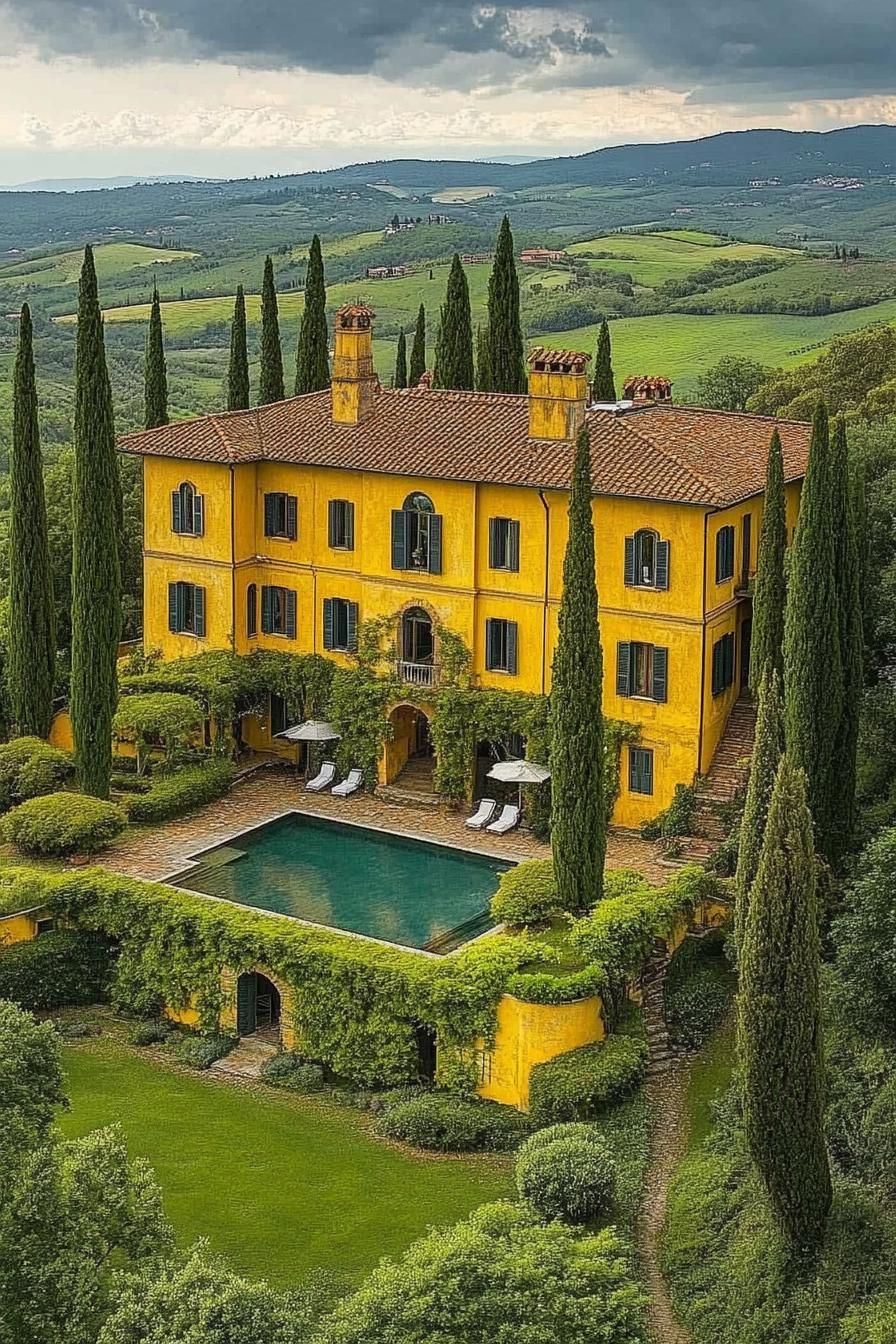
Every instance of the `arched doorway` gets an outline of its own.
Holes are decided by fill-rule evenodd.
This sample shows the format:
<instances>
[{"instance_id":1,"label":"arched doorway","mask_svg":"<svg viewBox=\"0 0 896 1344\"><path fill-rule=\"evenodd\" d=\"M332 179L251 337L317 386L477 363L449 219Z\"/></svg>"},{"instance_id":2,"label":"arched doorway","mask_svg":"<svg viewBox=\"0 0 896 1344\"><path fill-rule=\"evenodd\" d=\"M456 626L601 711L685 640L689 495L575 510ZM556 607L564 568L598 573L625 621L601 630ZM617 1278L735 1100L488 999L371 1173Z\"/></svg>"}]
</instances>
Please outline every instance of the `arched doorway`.
<instances>
[{"instance_id":1,"label":"arched doorway","mask_svg":"<svg viewBox=\"0 0 896 1344\"><path fill-rule=\"evenodd\" d=\"M386 784L391 784L401 776L405 784L413 780L416 791L431 792L434 752L428 715L417 706L403 704L395 707L390 713L391 739L386 745Z\"/></svg>"},{"instance_id":2,"label":"arched doorway","mask_svg":"<svg viewBox=\"0 0 896 1344\"><path fill-rule=\"evenodd\" d=\"M279 1041L282 1003L280 991L271 979L256 970L242 973L237 982L237 1034L242 1037L261 1033L275 1035Z\"/></svg>"}]
</instances>

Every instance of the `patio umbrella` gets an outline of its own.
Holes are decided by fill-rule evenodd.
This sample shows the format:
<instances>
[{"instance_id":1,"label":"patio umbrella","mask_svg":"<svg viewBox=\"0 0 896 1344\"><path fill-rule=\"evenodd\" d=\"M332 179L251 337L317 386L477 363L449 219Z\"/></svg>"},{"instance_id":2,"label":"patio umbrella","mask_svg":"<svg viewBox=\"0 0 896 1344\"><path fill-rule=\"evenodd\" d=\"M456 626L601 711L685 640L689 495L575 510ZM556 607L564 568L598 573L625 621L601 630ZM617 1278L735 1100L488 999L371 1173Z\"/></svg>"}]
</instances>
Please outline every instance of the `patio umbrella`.
<instances>
[{"instance_id":1,"label":"patio umbrella","mask_svg":"<svg viewBox=\"0 0 896 1344\"><path fill-rule=\"evenodd\" d=\"M303 723L293 726L275 735L292 743L323 743L339 739L340 735L330 723L325 721L308 720ZM307 779L308 759L306 754L305 774Z\"/></svg>"},{"instance_id":2,"label":"patio umbrella","mask_svg":"<svg viewBox=\"0 0 896 1344\"><path fill-rule=\"evenodd\" d=\"M507 783L517 783L519 787L519 805L522 810L522 785L527 784L540 784L550 778L550 770L536 763L525 760L508 760L497 762L487 773L488 777Z\"/></svg>"}]
</instances>

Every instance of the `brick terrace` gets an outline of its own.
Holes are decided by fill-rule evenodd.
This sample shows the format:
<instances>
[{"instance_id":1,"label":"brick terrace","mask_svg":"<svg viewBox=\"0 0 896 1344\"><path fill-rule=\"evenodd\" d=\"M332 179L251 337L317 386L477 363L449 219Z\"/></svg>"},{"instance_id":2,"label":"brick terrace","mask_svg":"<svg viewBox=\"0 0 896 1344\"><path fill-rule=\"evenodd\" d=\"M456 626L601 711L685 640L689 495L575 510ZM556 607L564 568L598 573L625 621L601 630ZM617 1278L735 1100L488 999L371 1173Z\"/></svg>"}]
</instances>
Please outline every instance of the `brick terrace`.
<instances>
[{"instance_id":1,"label":"brick terrace","mask_svg":"<svg viewBox=\"0 0 896 1344\"><path fill-rule=\"evenodd\" d=\"M229 795L188 817L167 822L148 830L129 834L102 857L102 866L112 871L159 881L183 869L195 853L222 843L291 809L383 829L513 860L550 856L550 848L527 832L519 831L500 837L469 831L463 824L466 812L394 804L363 792L345 800L306 792L294 772L270 766L238 782ZM670 872L660 861L656 845L628 831L613 831L608 838L607 864L608 868L636 867L650 880L661 884Z\"/></svg>"}]
</instances>

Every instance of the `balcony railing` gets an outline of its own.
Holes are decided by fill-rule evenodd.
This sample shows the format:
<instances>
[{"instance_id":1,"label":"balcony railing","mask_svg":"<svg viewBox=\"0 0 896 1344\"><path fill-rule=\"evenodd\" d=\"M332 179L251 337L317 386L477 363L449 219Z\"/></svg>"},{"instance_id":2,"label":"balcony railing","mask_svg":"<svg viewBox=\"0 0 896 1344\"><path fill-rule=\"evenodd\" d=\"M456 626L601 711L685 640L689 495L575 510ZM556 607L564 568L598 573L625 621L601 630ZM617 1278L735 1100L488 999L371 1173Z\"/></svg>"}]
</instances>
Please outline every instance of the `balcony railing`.
<instances>
[{"instance_id":1,"label":"balcony railing","mask_svg":"<svg viewBox=\"0 0 896 1344\"><path fill-rule=\"evenodd\" d=\"M748 596L752 595L755 581L755 571L742 571L735 583L735 592L736 596Z\"/></svg>"},{"instance_id":2,"label":"balcony railing","mask_svg":"<svg viewBox=\"0 0 896 1344\"><path fill-rule=\"evenodd\" d=\"M399 660L396 665L396 672L403 682L414 686L431 687L438 684L439 676L439 665L434 663L420 663L403 660Z\"/></svg>"}]
</instances>

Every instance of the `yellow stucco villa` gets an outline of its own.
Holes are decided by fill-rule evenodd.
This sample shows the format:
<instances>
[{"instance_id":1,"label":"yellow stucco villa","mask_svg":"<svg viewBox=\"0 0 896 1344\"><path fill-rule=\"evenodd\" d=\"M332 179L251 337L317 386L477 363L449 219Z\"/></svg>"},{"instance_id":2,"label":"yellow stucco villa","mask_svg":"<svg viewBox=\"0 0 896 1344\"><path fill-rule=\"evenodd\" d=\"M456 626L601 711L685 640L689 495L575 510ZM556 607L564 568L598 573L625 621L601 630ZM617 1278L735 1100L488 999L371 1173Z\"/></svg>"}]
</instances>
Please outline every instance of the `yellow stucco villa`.
<instances>
[{"instance_id":1,"label":"yellow stucco villa","mask_svg":"<svg viewBox=\"0 0 896 1344\"><path fill-rule=\"evenodd\" d=\"M625 747L614 822L633 827L666 808L678 786L707 771L748 670L751 610L748 585L755 566L769 440L775 421L672 404L669 384L661 379L632 380L629 400L610 405L590 405L585 354L537 349L530 354L528 396L433 389L430 385L395 391L381 386L372 366L372 311L352 304L337 313L332 388L256 409L179 422L122 439L123 451L144 456L145 489L144 643L172 660L209 649L277 648L346 660L352 653L360 621L395 617L396 673L415 689L415 708L394 707L393 733L380 766L380 783L389 784L428 743L425 691L440 684L440 628L457 632L472 652L474 684L510 691L548 693L560 601L574 439L584 424L591 435L600 619L605 662L604 713L640 726L639 740ZM783 444L789 532L795 523L808 446L808 427L778 422ZM254 748L273 750L282 712L275 706L242 729Z\"/></svg>"}]
</instances>

